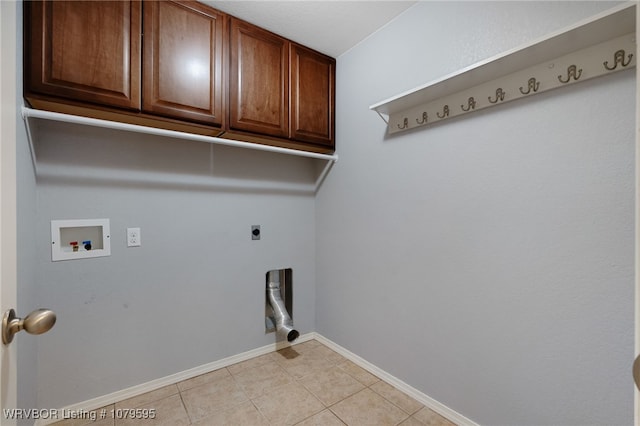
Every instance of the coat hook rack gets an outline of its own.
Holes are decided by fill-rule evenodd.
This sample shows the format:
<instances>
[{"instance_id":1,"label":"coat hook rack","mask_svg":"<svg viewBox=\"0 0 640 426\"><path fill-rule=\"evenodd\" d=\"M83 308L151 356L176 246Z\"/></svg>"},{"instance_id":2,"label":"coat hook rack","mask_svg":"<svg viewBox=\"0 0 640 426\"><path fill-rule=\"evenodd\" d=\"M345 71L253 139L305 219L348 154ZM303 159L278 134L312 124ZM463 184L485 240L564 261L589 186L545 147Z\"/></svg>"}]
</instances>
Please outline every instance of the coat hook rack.
<instances>
[{"instance_id":1,"label":"coat hook rack","mask_svg":"<svg viewBox=\"0 0 640 426\"><path fill-rule=\"evenodd\" d=\"M636 48L636 2L626 2L600 14L536 41L465 68L460 71L387 100L371 106L388 124L388 133L392 134L431 124L438 121L470 113L508 101L512 101L565 86L570 83L579 82L633 68L636 64L635 52ZM427 120L429 116L436 116L437 120ZM591 44L585 46L584 40L590 40ZM567 70L558 75L558 70ZM457 105L461 108L451 108Z\"/></svg>"}]
</instances>

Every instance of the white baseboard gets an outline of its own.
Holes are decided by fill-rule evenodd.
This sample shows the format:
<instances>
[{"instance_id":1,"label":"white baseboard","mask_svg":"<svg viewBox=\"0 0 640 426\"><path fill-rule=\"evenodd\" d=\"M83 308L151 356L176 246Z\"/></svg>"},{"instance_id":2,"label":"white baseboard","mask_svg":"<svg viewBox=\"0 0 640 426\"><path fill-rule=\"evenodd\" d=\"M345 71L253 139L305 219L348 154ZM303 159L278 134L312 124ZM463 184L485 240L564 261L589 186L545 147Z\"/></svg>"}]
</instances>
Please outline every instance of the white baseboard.
<instances>
[{"instance_id":1,"label":"white baseboard","mask_svg":"<svg viewBox=\"0 0 640 426\"><path fill-rule=\"evenodd\" d=\"M102 396L67 406L57 412L78 413L86 413L126 399L130 398L213 371L275 351L292 345L285 342L271 344L222 359L125 389ZM400 390L434 411L460 426L480 426L454 410L439 402L376 366L321 335L315 332L311 332L303 335L298 338L295 344L301 343L315 339L379 378ZM61 419L41 419L35 422L35 426L45 426Z\"/></svg>"},{"instance_id":2,"label":"white baseboard","mask_svg":"<svg viewBox=\"0 0 640 426\"><path fill-rule=\"evenodd\" d=\"M360 357L321 335L317 333L309 333L314 335L314 339L325 345L362 368L373 374L389 384L400 390L424 405L428 408L436 412L459 426L479 426L479 425L461 414L427 395Z\"/></svg>"},{"instance_id":3,"label":"white baseboard","mask_svg":"<svg viewBox=\"0 0 640 426\"><path fill-rule=\"evenodd\" d=\"M292 345L286 342L277 342L216 361L141 384L105 395L57 409L58 413L86 413L126 399L130 398L173 384L204 374L284 348ZM316 333L307 333L299 337L293 345L312 340L315 338ZM55 422L61 420L61 418L56 419L41 419L35 422L34 426L44 426Z\"/></svg>"}]
</instances>

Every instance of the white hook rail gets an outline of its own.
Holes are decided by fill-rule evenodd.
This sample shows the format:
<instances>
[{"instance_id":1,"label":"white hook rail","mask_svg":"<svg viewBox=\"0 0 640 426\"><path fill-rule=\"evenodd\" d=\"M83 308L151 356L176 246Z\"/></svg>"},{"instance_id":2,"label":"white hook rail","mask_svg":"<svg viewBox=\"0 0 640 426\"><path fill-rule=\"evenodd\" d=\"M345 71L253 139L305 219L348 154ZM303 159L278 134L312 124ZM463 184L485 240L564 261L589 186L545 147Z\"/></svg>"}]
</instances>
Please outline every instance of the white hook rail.
<instances>
[{"instance_id":1,"label":"white hook rail","mask_svg":"<svg viewBox=\"0 0 640 426\"><path fill-rule=\"evenodd\" d=\"M514 100L522 99L532 95L634 67L637 61L636 46L636 2L625 2L599 14L534 41L482 61L436 80L373 105L369 109L376 111L387 124L389 135L428 125Z\"/></svg>"}]
</instances>

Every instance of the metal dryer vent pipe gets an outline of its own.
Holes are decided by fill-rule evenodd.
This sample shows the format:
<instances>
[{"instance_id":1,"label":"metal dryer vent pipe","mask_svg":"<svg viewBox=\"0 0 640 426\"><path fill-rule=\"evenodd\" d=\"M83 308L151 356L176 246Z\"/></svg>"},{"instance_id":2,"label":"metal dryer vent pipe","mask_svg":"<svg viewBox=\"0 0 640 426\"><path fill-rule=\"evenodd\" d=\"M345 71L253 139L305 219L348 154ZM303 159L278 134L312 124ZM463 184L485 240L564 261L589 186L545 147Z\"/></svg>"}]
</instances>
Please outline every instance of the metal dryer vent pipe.
<instances>
[{"instance_id":1,"label":"metal dryer vent pipe","mask_svg":"<svg viewBox=\"0 0 640 426\"><path fill-rule=\"evenodd\" d=\"M281 295L280 286L280 272L277 270L273 270L268 272L268 279L267 290L269 301L273 310L276 328L276 332L286 338L288 342L292 342L299 337L299 332L293 328L293 322L287 310Z\"/></svg>"}]
</instances>

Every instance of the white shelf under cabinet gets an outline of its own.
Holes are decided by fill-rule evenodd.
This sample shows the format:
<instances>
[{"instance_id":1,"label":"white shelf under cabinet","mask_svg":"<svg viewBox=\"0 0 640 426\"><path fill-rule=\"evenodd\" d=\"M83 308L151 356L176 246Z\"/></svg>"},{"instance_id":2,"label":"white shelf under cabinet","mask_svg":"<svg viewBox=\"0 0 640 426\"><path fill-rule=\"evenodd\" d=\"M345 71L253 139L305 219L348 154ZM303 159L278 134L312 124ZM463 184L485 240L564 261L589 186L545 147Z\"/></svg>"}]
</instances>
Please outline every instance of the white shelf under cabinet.
<instances>
[{"instance_id":1,"label":"white shelf under cabinet","mask_svg":"<svg viewBox=\"0 0 640 426\"><path fill-rule=\"evenodd\" d=\"M386 118L390 134L430 124L456 116L549 90L633 67L636 62L635 32L636 20L636 2L627 2L583 21L522 46L505 52L373 105L369 108ZM533 77L538 84L536 90L527 91L529 82ZM501 92L505 94L501 101L496 95Z\"/></svg>"}]
</instances>

